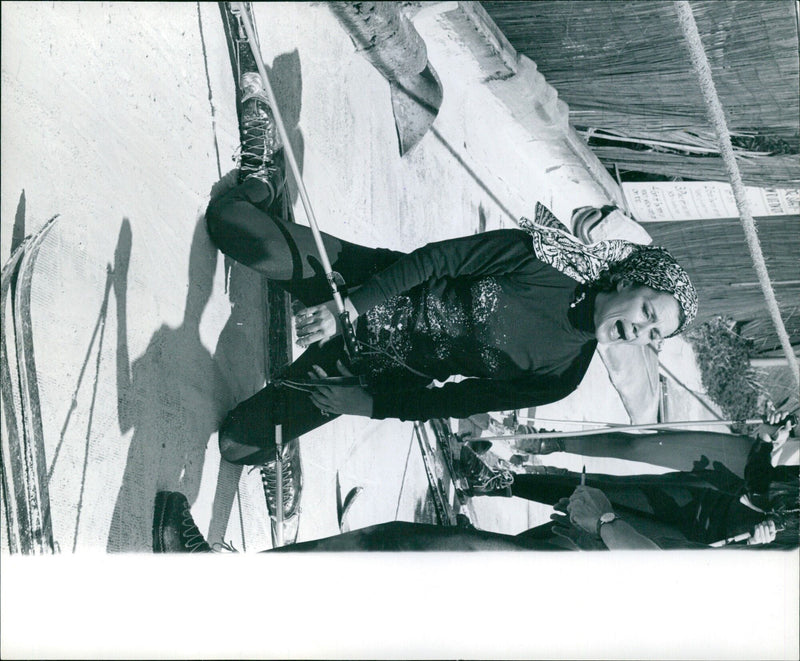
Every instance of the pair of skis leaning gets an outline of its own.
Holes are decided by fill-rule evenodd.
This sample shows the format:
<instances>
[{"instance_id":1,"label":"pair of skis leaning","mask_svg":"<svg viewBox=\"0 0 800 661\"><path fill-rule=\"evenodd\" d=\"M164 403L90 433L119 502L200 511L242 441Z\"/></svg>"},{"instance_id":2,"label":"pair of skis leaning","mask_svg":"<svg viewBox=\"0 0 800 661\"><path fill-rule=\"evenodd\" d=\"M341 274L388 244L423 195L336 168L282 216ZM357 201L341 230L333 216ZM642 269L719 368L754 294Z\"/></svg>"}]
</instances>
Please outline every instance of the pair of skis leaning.
<instances>
[{"instance_id":1,"label":"pair of skis leaning","mask_svg":"<svg viewBox=\"0 0 800 661\"><path fill-rule=\"evenodd\" d=\"M32 279L36 260L43 241L56 222L55 215L36 233L25 238L14 251L2 270L0 281L0 393L3 426L2 443L2 497L9 549L10 553L46 554L55 552L38 386L34 356L30 307Z\"/></svg>"}]
</instances>

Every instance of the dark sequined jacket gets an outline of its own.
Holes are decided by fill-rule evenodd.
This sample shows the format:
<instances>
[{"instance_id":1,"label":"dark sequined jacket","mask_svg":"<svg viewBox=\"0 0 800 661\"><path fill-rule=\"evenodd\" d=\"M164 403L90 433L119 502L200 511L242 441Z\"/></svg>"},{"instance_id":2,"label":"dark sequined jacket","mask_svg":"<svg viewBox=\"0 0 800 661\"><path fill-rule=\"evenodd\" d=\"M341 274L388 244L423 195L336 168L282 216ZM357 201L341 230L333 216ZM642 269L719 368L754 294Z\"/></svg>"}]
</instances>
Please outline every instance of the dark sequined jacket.
<instances>
[{"instance_id":1,"label":"dark sequined jacket","mask_svg":"<svg viewBox=\"0 0 800 661\"><path fill-rule=\"evenodd\" d=\"M535 257L528 233L510 228L429 244L402 257L349 295L359 315L357 333L365 348L364 369L370 380L373 397L373 417L424 420L436 417L466 417L474 413L530 407L557 401L575 390L585 373L596 347L592 315L593 301L591 295L573 307L580 284ZM430 388L432 381L443 382L456 374L466 378Z\"/></svg>"}]
</instances>

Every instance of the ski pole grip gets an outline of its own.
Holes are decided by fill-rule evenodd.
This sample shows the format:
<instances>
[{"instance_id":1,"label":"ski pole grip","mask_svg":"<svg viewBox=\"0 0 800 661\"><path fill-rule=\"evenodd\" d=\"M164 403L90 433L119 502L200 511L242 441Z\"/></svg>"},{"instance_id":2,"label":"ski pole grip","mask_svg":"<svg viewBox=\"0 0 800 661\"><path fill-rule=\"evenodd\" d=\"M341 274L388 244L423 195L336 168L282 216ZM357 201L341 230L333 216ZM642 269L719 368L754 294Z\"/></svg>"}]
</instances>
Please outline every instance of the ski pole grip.
<instances>
[{"instance_id":1,"label":"ski pole grip","mask_svg":"<svg viewBox=\"0 0 800 661\"><path fill-rule=\"evenodd\" d=\"M339 318L345 345L345 350L352 361L358 357L360 353L360 349L355 335L355 331L350 319L349 312L345 311L340 313Z\"/></svg>"}]
</instances>

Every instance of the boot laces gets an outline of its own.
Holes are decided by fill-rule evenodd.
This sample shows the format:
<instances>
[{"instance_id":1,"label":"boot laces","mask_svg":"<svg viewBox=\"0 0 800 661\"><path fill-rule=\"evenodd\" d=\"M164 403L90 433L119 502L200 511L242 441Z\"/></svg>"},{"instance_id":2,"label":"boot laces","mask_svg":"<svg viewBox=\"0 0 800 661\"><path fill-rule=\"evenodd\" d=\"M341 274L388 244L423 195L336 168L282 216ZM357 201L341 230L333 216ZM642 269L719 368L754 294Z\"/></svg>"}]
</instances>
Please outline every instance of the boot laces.
<instances>
[{"instance_id":1,"label":"boot laces","mask_svg":"<svg viewBox=\"0 0 800 661\"><path fill-rule=\"evenodd\" d=\"M184 541L185 545L189 552L202 552L210 548L198 528L194 522L189 509L185 508L182 513L182 520L181 535Z\"/></svg>"},{"instance_id":2,"label":"boot laces","mask_svg":"<svg viewBox=\"0 0 800 661\"><path fill-rule=\"evenodd\" d=\"M487 465L470 450L465 446L466 451L462 451L462 461L465 461L465 469L467 480L474 489L480 491L490 491L508 488L513 484L514 480L513 476L510 471L493 469Z\"/></svg>"},{"instance_id":3,"label":"boot laces","mask_svg":"<svg viewBox=\"0 0 800 661\"><path fill-rule=\"evenodd\" d=\"M295 504L297 486L295 478L296 472L294 457L291 453L284 453L281 463L281 470L283 481L282 494L284 514L290 515ZM276 494L277 486L277 461L273 460L260 467L261 474L270 513L273 514L277 509Z\"/></svg>"},{"instance_id":4,"label":"boot laces","mask_svg":"<svg viewBox=\"0 0 800 661\"><path fill-rule=\"evenodd\" d=\"M496 490L505 489L511 486L514 481L513 475L507 470L492 471L490 468L491 474L479 488L492 491Z\"/></svg>"},{"instance_id":5,"label":"boot laces","mask_svg":"<svg viewBox=\"0 0 800 661\"><path fill-rule=\"evenodd\" d=\"M242 104L242 115L240 129L240 146L233 158L239 162L241 180L255 177L274 187L272 180L279 174L279 168L273 163L274 155L281 147L277 132L274 116L258 79L247 78L248 74L242 76L242 86L245 92Z\"/></svg>"}]
</instances>

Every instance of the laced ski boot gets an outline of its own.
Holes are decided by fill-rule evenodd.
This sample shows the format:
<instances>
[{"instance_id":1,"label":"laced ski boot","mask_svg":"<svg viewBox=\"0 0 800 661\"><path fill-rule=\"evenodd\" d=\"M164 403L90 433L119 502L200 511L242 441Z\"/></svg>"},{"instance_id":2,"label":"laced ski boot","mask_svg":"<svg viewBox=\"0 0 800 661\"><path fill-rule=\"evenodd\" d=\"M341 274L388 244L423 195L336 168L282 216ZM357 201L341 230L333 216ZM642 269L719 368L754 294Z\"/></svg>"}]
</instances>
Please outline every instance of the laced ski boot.
<instances>
[{"instance_id":1,"label":"laced ski boot","mask_svg":"<svg viewBox=\"0 0 800 661\"><path fill-rule=\"evenodd\" d=\"M254 191L261 188L253 197L252 201L265 208L277 199L282 191L285 183L283 149L277 129L273 112L269 104L262 80L258 73L249 71L241 74L240 83L242 94L242 110L240 126L239 179L240 185L252 179L262 183L263 187L254 187Z\"/></svg>"},{"instance_id":2,"label":"laced ski boot","mask_svg":"<svg viewBox=\"0 0 800 661\"><path fill-rule=\"evenodd\" d=\"M459 462L468 486L466 493L470 496L486 495L511 497L511 486L514 481L514 476L510 471L493 469L484 463L470 446L464 445L461 450Z\"/></svg>"},{"instance_id":3,"label":"laced ski boot","mask_svg":"<svg viewBox=\"0 0 800 661\"><path fill-rule=\"evenodd\" d=\"M212 548L206 541L195 523L191 514L189 503L183 494L176 492L159 491L156 496L154 512L153 535L153 553L207 553L212 552Z\"/></svg>"},{"instance_id":4,"label":"laced ski boot","mask_svg":"<svg viewBox=\"0 0 800 661\"><path fill-rule=\"evenodd\" d=\"M295 542L299 526L300 502L302 493L303 479L298 439L293 439L282 446L282 502L284 519L283 524L283 534L284 544L291 544ZM266 498L272 529L273 539L277 539L277 461L273 459L260 467L261 476Z\"/></svg>"}]
</instances>

